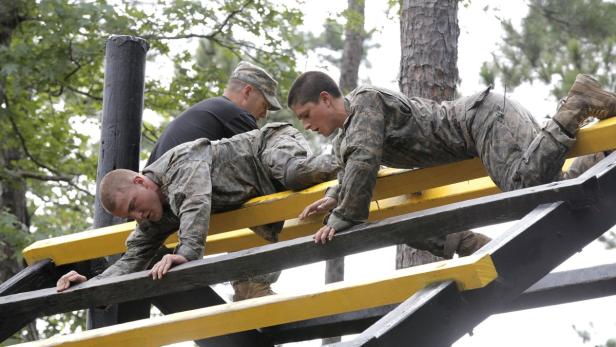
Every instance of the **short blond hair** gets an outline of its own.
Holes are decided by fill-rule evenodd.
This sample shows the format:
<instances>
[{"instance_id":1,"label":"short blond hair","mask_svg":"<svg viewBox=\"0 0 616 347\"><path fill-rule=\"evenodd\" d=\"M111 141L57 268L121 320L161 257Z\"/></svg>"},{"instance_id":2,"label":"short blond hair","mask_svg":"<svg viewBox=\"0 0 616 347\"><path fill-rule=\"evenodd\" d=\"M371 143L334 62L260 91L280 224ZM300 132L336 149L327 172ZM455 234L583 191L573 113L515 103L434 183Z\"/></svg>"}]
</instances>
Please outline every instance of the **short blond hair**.
<instances>
[{"instance_id":1,"label":"short blond hair","mask_svg":"<svg viewBox=\"0 0 616 347\"><path fill-rule=\"evenodd\" d=\"M100 183L99 190L99 196L102 206L107 212L112 213L116 210L116 198L121 193L134 189L133 178L138 175L138 173L127 169L117 169L109 172L104 176Z\"/></svg>"}]
</instances>

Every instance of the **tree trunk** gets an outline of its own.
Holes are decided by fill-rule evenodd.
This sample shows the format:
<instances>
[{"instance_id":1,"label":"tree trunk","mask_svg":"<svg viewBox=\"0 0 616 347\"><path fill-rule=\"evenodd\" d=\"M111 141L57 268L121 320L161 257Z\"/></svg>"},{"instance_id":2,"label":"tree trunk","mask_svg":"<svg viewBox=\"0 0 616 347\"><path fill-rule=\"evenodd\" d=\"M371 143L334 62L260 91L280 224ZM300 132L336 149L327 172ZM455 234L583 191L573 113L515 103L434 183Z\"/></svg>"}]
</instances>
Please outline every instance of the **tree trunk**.
<instances>
[{"instance_id":1,"label":"tree trunk","mask_svg":"<svg viewBox=\"0 0 616 347\"><path fill-rule=\"evenodd\" d=\"M356 88L358 83L358 71L363 55L363 45L365 37L364 28L364 18L365 0L348 0L348 7L346 11L347 22L345 28L345 39L340 70L341 72L339 86L343 93L345 94ZM325 278L325 283L331 283L344 280L344 256L326 261ZM340 337L323 338L323 345L339 342L342 341Z\"/></svg>"},{"instance_id":2,"label":"tree trunk","mask_svg":"<svg viewBox=\"0 0 616 347\"><path fill-rule=\"evenodd\" d=\"M16 177L9 177L7 174L0 176L0 212L5 212L15 216L15 222L22 224L17 226L20 230L22 226L29 227L29 217L27 212L26 195L26 183L24 179ZM18 15L18 2L1 0L0 3L0 46L9 46L12 33L19 24L21 20ZM0 282L3 282L18 272L22 267L14 258L15 251L9 242L3 239L0 233ZM14 162L23 158L23 154L20 148L15 146L15 141L8 141L5 139L0 141L0 167L4 169L11 170ZM2 124L9 129L11 126L7 119L11 111L9 102L6 98L5 90L6 80L2 77L0 80L0 105L2 117ZM14 134L15 138L18 134Z\"/></svg>"},{"instance_id":3,"label":"tree trunk","mask_svg":"<svg viewBox=\"0 0 616 347\"><path fill-rule=\"evenodd\" d=\"M401 35L401 58L399 86L401 91L409 97L415 96L431 99L438 101L453 100L458 79L457 60L457 44L459 33L459 28L457 20L458 0L402 0L401 7L400 29ZM415 249L406 245L397 245L396 269L433 262L441 259L428 252Z\"/></svg>"},{"instance_id":4,"label":"tree trunk","mask_svg":"<svg viewBox=\"0 0 616 347\"><path fill-rule=\"evenodd\" d=\"M401 31L401 46L400 89L405 95L422 97L438 101L453 100L458 79L457 60L457 42L459 34L459 28L457 18L458 0L402 0L400 27Z\"/></svg>"},{"instance_id":5,"label":"tree trunk","mask_svg":"<svg viewBox=\"0 0 616 347\"><path fill-rule=\"evenodd\" d=\"M27 201L26 197L27 185L23 178L0 175L0 214L4 212L14 216L15 232L22 232L22 228L28 230L30 223L27 207ZM0 0L0 46L9 46L12 34L23 19L19 16L19 7L20 2L11 0ZM0 232L0 284L20 271L23 267L16 259L15 255L18 251ZM11 170L14 162L24 158L23 151L11 141L0 140L0 168ZM9 127L6 117L11 113L10 104L5 94L6 82L5 77L0 77L0 125ZM25 336L28 341L38 340L38 333L34 322L27 324ZM0 69L3 67L0 62Z\"/></svg>"},{"instance_id":6,"label":"tree trunk","mask_svg":"<svg viewBox=\"0 0 616 347\"><path fill-rule=\"evenodd\" d=\"M348 7L346 12L347 22L345 29L345 39L341 65L341 74L339 84L340 89L346 94L356 88L358 83L358 71L363 55L363 45L365 37L364 26L364 20L365 0L348 0Z\"/></svg>"},{"instance_id":7,"label":"tree trunk","mask_svg":"<svg viewBox=\"0 0 616 347\"><path fill-rule=\"evenodd\" d=\"M15 232L21 232L21 228L29 226L29 219L27 211L26 196L26 184L24 180L20 178L9 179L4 177L0 182L0 211L4 211L9 214L14 215L15 219ZM15 255L18 250L0 234L0 283L5 281L10 278L23 268L15 259ZM12 165L11 162L15 160L21 159L21 154L18 150L2 148L0 155L0 164L4 168L10 169ZM1 146L7 146L4 142Z\"/></svg>"}]
</instances>

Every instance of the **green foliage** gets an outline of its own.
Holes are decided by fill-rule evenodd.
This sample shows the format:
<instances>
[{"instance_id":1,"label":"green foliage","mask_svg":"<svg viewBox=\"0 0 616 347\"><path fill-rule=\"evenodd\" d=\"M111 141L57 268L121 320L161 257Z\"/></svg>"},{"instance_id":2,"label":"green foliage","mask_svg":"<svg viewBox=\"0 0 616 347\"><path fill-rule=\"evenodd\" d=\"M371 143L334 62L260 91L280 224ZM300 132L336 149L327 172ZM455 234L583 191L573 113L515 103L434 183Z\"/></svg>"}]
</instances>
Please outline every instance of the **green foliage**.
<instances>
[{"instance_id":1,"label":"green foliage","mask_svg":"<svg viewBox=\"0 0 616 347\"><path fill-rule=\"evenodd\" d=\"M56 335L59 332L78 332L84 330L86 323L86 310L80 310L74 312L63 314L54 315L46 317L45 321L45 325L41 334L42 336L49 337Z\"/></svg>"},{"instance_id":2,"label":"green foliage","mask_svg":"<svg viewBox=\"0 0 616 347\"><path fill-rule=\"evenodd\" d=\"M599 236L599 241L603 242L606 249L616 249L616 232L612 231L608 231L608 232L600 237Z\"/></svg>"},{"instance_id":3,"label":"green foliage","mask_svg":"<svg viewBox=\"0 0 616 347\"><path fill-rule=\"evenodd\" d=\"M484 64L481 75L487 83L497 75L508 88L514 88L523 82L538 80L547 84L557 81L551 93L557 98L565 96L576 75L581 72L597 76L604 85L611 89L616 89L616 74L614 54L616 39L616 23L613 19L616 15L616 3L598 0L531 0L529 6L529 13L523 20L519 32L510 21L504 21L502 25L506 35L500 47L500 54L495 56L492 62Z\"/></svg>"},{"instance_id":4,"label":"green foliage","mask_svg":"<svg viewBox=\"0 0 616 347\"><path fill-rule=\"evenodd\" d=\"M552 94L557 99L564 97L573 83L578 72L592 74L609 90L616 90L616 20L616 5L613 1L591 0L530 0L528 15L523 19L521 27L518 31L510 21L504 21L502 25L506 35L500 47L500 54L494 56L492 62L482 64L480 75L486 84L493 84L497 76L509 88L514 88L524 82L538 81L553 85ZM612 232L599 238L609 248L616 248L616 235Z\"/></svg>"},{"instance_id":5,"label":"green foliage","mask_svg":"<svg viewBox=\"0 0 616 347\"><path fill-rule=\"evenodd\" d=\"M583 344L589 343L589 342L593 344L593 346L598 347L616 347L616 338L612 338L607 340L604 344L597 344L596 339L593 339L593 336L596 332L592 323L588 323L588 327L591 331L583 328L579 328L572 324L572 328L576 333L581 340Z\"/></svg>"},{"instance_id":6,"label":"green foliage","mask_svg":"<svg viewBox=\"0 0 616 347\"><path fill-rule=\"evenodd\" d=\"M361 14L356 11L347 9L334 18L326 18L323 25L325 29L318 37L311 33L304 33L304 39L306 47L311 50L315 50L322 60L339 68L342 62L341 54L344 48L344 36L345 28L349 27L355 30L361 24ZM380 44L369 41L376 29L366 31L362 28L364 37L363 46L362 64L370 67L367 57L367 52L373 48L379 48Z\"/></svg>"},{"instance_id":7,"label":"green foliage","mask_svg":"<svg viewBox=\"0 0 616 347\"><path fill-rule=\"evenodd\" d=\"M113 6L105 0L81 1L59 0L0 0L0 9L14 9L4 14L11 20L0 20L0 164L0 189L10 189L14 180L26 181L30 226L20 222L0 205L0 242L17 251L34 240L87 229L91 223L98 148L96 141L102 104L105 43L109 35L120 34L140 36L149 42L148 65L172 66L147 78L144 103L147 112L159 115L163 125L189 105L208 97L221 94L232 68L241 60L249 60L266 68L280 83L280 95L285 95L295 75L295 56L306 51L296 29L303 21L301 12L290 2L283 4L269 0L159 1L155 3L115 2ZM42 336L50 336L83 325L83 312L76 315L47 317ZM143 138L154 141L160 130L145 118ZM18 153L9 158L5 153ZM146 149L152 143L145 140Z\"/></svg>"},{"instance_id":8,"label":"green foliage","mask_svg":"<svg viewBox=\"0 0 616 347\"><path fill-rule=\"evenodd\" d=\"M16 218L15 215L10 213L5 210L0 210L0 243L5 243L13 247L19 247L19 250L32 242L32 239L27 232L27 227ZM4 254L0 253L0 262L6 260L8 256L12 256L14 261L21 261L20 253L18 252L11 254Z\"/></svg>"}]
</instances>

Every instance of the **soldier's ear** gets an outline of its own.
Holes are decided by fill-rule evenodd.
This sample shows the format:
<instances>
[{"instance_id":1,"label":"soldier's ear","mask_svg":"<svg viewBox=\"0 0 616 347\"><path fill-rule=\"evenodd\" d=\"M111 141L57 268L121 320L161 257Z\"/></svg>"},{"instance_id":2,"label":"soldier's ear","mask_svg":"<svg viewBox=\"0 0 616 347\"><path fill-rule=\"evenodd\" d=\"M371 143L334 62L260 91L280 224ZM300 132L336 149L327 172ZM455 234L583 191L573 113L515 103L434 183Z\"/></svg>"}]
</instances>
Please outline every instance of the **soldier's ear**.
<instances>
[{"instance_id":1,"label":"soldier's ear","mask_svg":"<svg viewBox=\"0 0 616 347\"><path fill-rule=\"evenodd\" d=\"M139 175L135 175L133 178L132 182L135 184L139 185L143 185L145 182L145 180L143 176Z\"/></svg>"},{"instance_id":2,"label":"soldier's ear","mask_svg":"<svg viewBox=\"0 0 616 347\"><path fill-rule=\"evenodd\" d=\"M319 101L325 103L326 105L330 105L332 100L332 96L326 91L322 91L319 95Z\"/></svg>"},{"instance_id":3,"label":"soldier's ear","mask_svg":"<svg viewBox=\"0 0 616 347\"><path fill-rule=\"evenodd\" d=\"M253 87L249 84L245 84L245 85L241 90L242 95L245 99L249 97L250 93L253 91Z\"/></svg>"}]
</instances>

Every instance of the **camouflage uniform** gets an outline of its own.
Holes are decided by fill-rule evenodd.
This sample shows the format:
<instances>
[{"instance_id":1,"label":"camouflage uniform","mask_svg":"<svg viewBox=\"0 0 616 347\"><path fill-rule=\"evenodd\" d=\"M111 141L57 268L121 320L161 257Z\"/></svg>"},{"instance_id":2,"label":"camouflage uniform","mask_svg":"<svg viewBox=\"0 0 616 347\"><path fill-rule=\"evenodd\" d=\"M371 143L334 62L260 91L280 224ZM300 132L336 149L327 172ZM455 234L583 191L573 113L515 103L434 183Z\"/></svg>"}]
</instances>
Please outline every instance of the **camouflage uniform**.
<instances>
[{"instance_id":1,"label":"camouflage uniform","mask_svg":"<svg viewBox=\"0 0 616 347\"><path fill-rule=\"evenodd\" d=\"M579 177L582 174L610 154L613 151L607 151L603 152L600 152L578 157L575 159L567 171L563 173L563 179L570 179Z\"/></svg>"},{"instance_id":2,"label":"camouflage uniform","mask_svg":"<svg viewBox=\"0 0 616 347\"><path fill-rule=\"evenodd\" d=\"M530 113L517 103L491 92L489 88L480 93L453 101L440 103L420 98L407 98L399 93L369 86L361 86L344 98L348 117L334 142L334 153L342 164L342 168L338 175L340 184L325 194L338 199L338 205L327 218L326 224L337 230L342 230L366 220L378 171L381 164L398 168L421 168L444 164L479 156L496 185L506 191L546 183L557 179L563 164L565 155L576 139L569 137L554 121L541 128ZM435 252L429 244L423 248ZM439 245L442 250L442 239Z\"/></svg>"},{"instance_id":3,"label":"camouflage uniform","mask_svg":"<svg viewBox=\"0 0 616 347\"><path fill-rule=\"evenodd\" d=\"M309 148L303 136L288 123L271 123L259 130L255 130L218 141L203 139L185 143L172 149L148 167L144 168L143 173L157 184L166 198L163 215L159 222L145 221L140 223L126 240L127 250L120 260L107 269L101 276L115 276L145 269L157 250L171 233L179 229L179 243L175 252L190 260L200 259L204 253L204 244L209 224L210 212L218 212L237 208L251 198L288 189L302 189L334 178L338 167L328 156L310 157ZM255 227L255 231L269 241L276 241L283 223L274 223L267 226Z\"/></svg>"}]
</instances>

